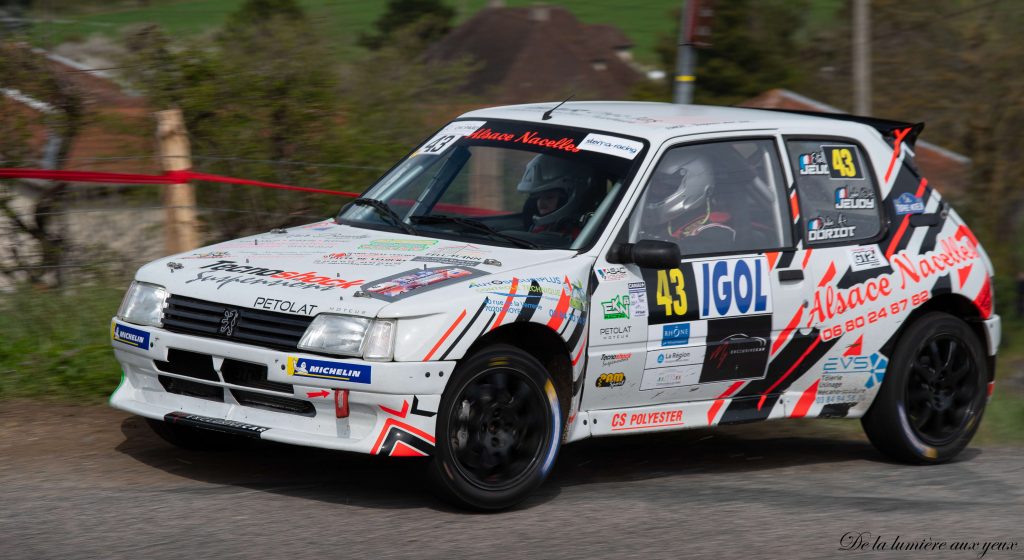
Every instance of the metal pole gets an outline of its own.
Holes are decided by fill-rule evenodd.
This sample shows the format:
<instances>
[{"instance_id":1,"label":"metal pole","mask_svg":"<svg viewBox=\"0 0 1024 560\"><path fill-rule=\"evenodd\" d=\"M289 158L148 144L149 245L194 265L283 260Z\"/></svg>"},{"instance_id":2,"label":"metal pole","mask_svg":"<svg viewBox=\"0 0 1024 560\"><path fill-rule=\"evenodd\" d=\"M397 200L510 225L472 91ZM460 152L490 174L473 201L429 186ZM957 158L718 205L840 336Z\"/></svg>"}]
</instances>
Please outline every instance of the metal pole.
<instances>
[{"instance_id":1,"label":"metal pole","mask_svg":"<svg viewBox=\"0 0 1024 560\"><path fill-rule=\"evenodd\" d=\"M854 0L853 7L853 62L854 113L861 115L870 115L872 110L871 105L871 57L870 34L870 9L869 0Z\"/></svg>"},{"instance_id":2,"label":"metal pole","mask_svg":"<svg viewBox=\"0 0 1024 560\"><path fill-rule=\"evenodd\" d=\"M676 63L676 69L674 77L673 102L679 104L690 104L693 100L693 93L695 82L695 75L696 53L692 44L689 40L690 26L692 25L689 7L697 8L697 6L687 6L692 2L696 2L700 0L683 0L681 8Z\"/></svg>"}]
</instances>

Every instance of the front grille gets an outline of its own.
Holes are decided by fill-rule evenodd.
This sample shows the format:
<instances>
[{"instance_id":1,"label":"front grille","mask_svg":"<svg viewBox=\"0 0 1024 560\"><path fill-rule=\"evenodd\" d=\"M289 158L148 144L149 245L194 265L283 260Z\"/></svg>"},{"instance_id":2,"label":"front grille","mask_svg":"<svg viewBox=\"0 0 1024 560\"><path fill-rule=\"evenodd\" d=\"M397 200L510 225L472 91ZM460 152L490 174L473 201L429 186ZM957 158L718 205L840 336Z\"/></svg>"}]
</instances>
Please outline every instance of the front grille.
<instances>
[{"instance_id":1,"label":"front grille","mask_svg":"<svg viewBox=\"0 0 1024 560\"><path fill-rule=\"evenodd\" d=\"M221 373L226 383L275 391L293 394L292 385L284 383L267 381L267 367L262 364L251 363L230 359L225 359L221 367Z\"/></svg>"},{"instance_id":2,"label":"front grille","mask_svg":"<svg viewBox=\"0 0 1024 560\"><path fill-rule=\"evenodd\" d=\"M162 371L209 381L220 381L213 365L213 361L211 355L170 348L168 352L168 357L167 361L154 360L157 369Z\"/></svg>"},{"instance_id":3,"label":"front grille","mask_svg":"<svg viewBox=\"0 0 1024 560\"><path fill-rule=\"evenodd\" d=\"M311 402L298 399L284 397L234 389L230 389L231 393L240 405L268 409L278 412L284 412L304 415L307 416L315 416L315 408Z\"/></svg>"},{"instance_id":4,"label":"front grille","mask_svg":"<svg viewBox=\"0 0 1024 560\"><path fill-rule=\"evenodd\" d=\"M212 400L220 402L224 402L224 393L221 387L178 378L160 375L159 381L166 391L170 393Z\"/></svg>"},{"instance_id":5,"label":"front grille","mask_svg":"<svg viewBox=\"0 0 1024 560\"><path fill-rule=\"evenodd\" d=\"M172 295L167 300L167 305L164 311L163 326L168 331L211 338L230 340L275 349L294 350L313 318L260 310L255 310L185 297ZM230 337L223 332L222 323L227 311L237 311L238 318Z\"/></svg>"}]
</instances>

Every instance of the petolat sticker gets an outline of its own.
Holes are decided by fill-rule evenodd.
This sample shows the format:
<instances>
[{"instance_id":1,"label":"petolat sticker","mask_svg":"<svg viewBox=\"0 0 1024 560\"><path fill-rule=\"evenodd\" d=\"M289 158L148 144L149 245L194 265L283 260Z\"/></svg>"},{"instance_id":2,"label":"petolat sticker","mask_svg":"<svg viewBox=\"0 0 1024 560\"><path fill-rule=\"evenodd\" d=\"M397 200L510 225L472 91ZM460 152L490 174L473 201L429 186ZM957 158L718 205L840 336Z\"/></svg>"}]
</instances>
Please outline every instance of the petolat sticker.
<instances>
[{"instance_id":1,"label":"petolat sticker","mask_svg":"<svg viewBox=\"0 0 1024 560\"><path fill-rule=\"evenodd\" d=\"M751 314L771 313L770 283L768 276L767 261L762 257L698 262L694 264L694 270L700 290L700 318L713 318L728 317Z\"/></svg>"},{"instance_id":2,"label":"petolat sticker","mask_svg":"<svg viewBox=\"0 0 1024 560\"><path fill-rule=\"evenodd\" d=\"M287 375L294 376L327 379L367 384L371 383L371 367L366 365L296 357L289 355L287 363Z\"/></svg>"},{"instance_id":3,"label":"petolat sticker","mask_svg":"<svg viewBox=\"0 0 1024 560\"><path fill-rule=\"evenodd\" d=\"M855 235L856 226L850 226L844 215L840 214L834 219L830 216L821 216L808 221L807 241L825 241L849 238Z\"/></svg>"},{"instance_id":4,"label":"petolat sticker","mask_svg":"<svg viewBox=\"0 0 1024 560\"><path fill-rule=\"evenodd\" d=\"M867 187L856 187L844 186L835 190L835 209L875 209L875 198L871 189Z\"/></svg>"}]
</instances>

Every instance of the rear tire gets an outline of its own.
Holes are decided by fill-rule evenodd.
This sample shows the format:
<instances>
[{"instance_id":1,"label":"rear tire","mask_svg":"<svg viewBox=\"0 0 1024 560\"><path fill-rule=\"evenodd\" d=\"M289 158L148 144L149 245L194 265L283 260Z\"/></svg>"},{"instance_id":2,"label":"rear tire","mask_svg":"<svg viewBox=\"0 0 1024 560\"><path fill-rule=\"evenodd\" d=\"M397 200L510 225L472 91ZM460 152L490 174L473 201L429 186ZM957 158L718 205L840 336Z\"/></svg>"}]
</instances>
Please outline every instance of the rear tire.
<instances>
[{"instance_id":1,"label":"rear tire","mask_svg":"<svg viewBox=\"0 0 1024 560\"><path fill-rule=\"evenodd\" d=\"M934 312L923 316L910 325L898 341L881 387L871 407L862 419L862 424L870 441L883 454L898 461L921 464L935 464L951 460L967 446L979 426L987 399L987 384L989 377L986 357L976 335L964 321L946 313Z\"/></svg>"},{"instance_id":2,"label":"rear tire","mask_svg":"<svg viewBox=\"0 0 1024 560\"><path fill-rule=\"evenodd\" d=\"M543 483L552 468L561 443L563 417L553 381L542 364L530 354L510 345L495 344L468 358L456 371L441 399L436 428L436 446L428 471L434 488L440 497L461 507L486 511L505 509L519 503Z\"/></svg>"}]
</instances>

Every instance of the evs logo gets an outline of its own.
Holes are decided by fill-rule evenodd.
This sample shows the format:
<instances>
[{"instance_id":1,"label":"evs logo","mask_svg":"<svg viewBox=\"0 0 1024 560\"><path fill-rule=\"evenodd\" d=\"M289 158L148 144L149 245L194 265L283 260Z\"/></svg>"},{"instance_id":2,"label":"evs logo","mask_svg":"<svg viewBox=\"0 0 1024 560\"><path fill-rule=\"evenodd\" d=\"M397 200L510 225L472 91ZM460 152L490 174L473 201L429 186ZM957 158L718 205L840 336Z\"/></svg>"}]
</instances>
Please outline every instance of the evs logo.
<instances>
[{"instance_id":1,"label":"evs logo","mask_svg":"<svg viewBox=\"0 0 1024 560\"><path fill-rule=\"evenodd\" d=\"M287 363L287 374L297 376L328 379L367 384L371 383L371 367L366 365L312 359L289 356Z\"/></svg>"},{"instance_id":2,"label":"evs logo","mask_svg":"<svg viewBox=\"0 0 1024 560\"><path fill-rule=\"evenodd\" d=\"M870 373L865 383L865 388L872 388L877 383L881 383L884 377L888 362L887 358L877 353L866 356L850 356L834 357L826 360L823 366L824 373L840 374L845 373Z\"/></svg>"},{"instance_id":3,"label":"evs logo","mask_svg":"<svg viewBox=\"0 0 1024 560\"><path fill-rule=\"evenodd\" d=\"M150 345L150 333L114 322L111 322L111 336L112 340L134 347L148 350Z\"/></svg>"},{"instance_id":4,"label":"evs logo","mask_svg":"<svg viewBox=\"0 0 1024 560\"><path fill-rule=\"evenodd\" d=\"M702 262L694 267L699 277L698 281L702 287L701 307L700 314L701 318L714 318L750 314L770 313L771 309L766 260L762 257Z\"/></svg>"},{"instance_id":5,"label":"evs logo","mask_svg":"<svg viewBox=\"0 0 1024 560\"><path fill-rule=\"evenodd\" d=\"M690 323L678 323L663 326L661 346L669 346L684 345L689 343L690 331Z\"/></svg>"}]
</instances>

